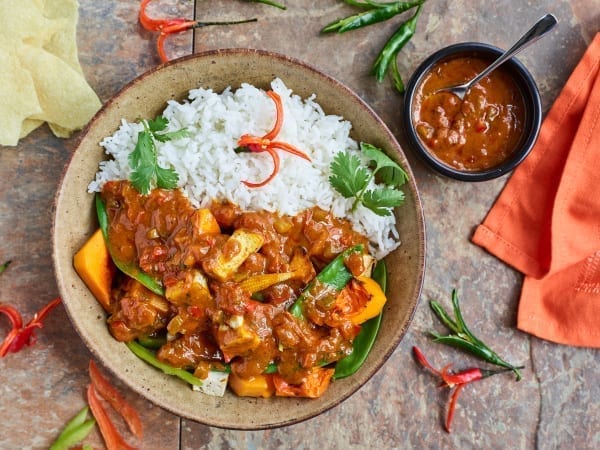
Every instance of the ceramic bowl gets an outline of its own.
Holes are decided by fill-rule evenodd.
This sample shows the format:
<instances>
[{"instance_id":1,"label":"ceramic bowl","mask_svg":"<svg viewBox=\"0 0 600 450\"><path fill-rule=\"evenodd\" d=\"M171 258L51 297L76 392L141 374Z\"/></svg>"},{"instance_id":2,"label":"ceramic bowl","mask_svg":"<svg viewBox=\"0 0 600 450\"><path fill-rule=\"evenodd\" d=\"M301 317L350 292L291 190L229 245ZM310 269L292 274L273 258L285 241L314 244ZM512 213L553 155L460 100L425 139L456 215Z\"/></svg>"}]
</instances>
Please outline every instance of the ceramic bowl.
<instances>
[{"instance_id":1,"label":"ceramic bowl","mask_svg":"<svg viewBox=\"0 0 600 450\"><path fill-rule=\"evenodd\" d=\"M393 135L377 116L358 96L338 82L306 64L284 56L261 51L232 49L214 51L183 58L159 67L134 80L103 106L85 130L66 170L56 197L53 233L53 256L58 287L70 320L95 358L132 389L152 402L178 415L207 425L236 429L264 429L292 424L315 416L337 405L352 394L371 378L390 356L407 331L419 297L423 278L425 237L422 210L416 185L406 158ZM87 186L94 177L100 161L105 158L99 142L116 131L121 120L135 121L140 118L153 118L163 110L170 99L184 100L189 90L200 86L220 92L230 86L235 89L244 82L267 89L275 76L281 78L288 87L304 99L313 93L326 113L340 115L353 123L353 139L365 141L382 148L408 171L411 179L404 188L406 200L398 216L398 228L403 244L388 257L389 277L389 296L377 342L363 367L355 375L332 383L325 394L317 399L273 398L268 399L240 397L228 392L224 397L213 397L194 392L185 384L173 377L167 376L142 361L109 334L105 313L73 269L73 255L98 227L93 204L95 197L87 192Z\"/></svg>"},{"instance_id":2,"label":"ceramic bowl","mask_svg":"<svg viewBox=\"0 0 600 450\"><path fill-rule=\"evenodd\" d=\"M421 85L434 66L440 63L457 57L472 56L492 62L502 54L503 50L487 44L481 43L468 42L451 45L436 52L423 61L414 72L407 84L403 104L403 126L409 146L424 162L437 172L448 177L464 181L483 181L493 179L509 173L523 161L532 149L538 136L542 118L542 110L539 92L533 77L524 65L514 57L502 65L500 69L506 71L519 89L522 96L524 105L523 132L511 155L495 166L475 171L464 170L458 169L442 161L426 146L419 136L415 128L415 102L417 94Z\"/></svg>"}]
</instances>

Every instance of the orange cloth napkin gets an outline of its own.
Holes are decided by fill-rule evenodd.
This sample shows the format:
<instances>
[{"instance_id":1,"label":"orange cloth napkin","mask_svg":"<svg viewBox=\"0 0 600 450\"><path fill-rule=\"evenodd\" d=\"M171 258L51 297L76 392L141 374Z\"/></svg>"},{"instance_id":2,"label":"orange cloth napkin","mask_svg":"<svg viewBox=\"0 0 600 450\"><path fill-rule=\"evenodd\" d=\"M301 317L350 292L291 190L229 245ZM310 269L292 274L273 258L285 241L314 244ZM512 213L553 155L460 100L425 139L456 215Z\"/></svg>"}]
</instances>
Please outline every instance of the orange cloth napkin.
<instances>
[{"instance_id":1,"label":"orange cloth napkin","mask_svg":"<svg viewBox=\"0 0 600 450\"><path fill-rule=\"evenodd\" d=\"M529 156L515 171L482 224L478 226L472 238L473 242L525 274L518 312L518 328L541 338L558 343L589 347L600 347L600 33L598 33L577 66L543 122L538 141Z\"/></svg>"}]
</instances>

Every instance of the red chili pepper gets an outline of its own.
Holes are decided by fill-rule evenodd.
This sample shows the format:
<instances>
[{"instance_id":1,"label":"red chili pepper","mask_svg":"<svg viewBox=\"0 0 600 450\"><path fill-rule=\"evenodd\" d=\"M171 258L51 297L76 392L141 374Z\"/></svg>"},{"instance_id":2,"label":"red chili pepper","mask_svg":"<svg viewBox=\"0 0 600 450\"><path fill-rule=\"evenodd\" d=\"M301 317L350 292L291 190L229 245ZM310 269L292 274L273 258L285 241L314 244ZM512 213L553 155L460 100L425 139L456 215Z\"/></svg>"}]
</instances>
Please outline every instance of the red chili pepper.
<instances>
[{"instance_id":1,"label":"red chili pepper","mask_svg":"<svg viewBox=\"0 0 600 450\"><path fill-rule=\"evenodd\" d=\"M101 373L94 362L90 359L89 368L89 375L95 390L98 393L121 415L127 424L129 429L137 438L143 438L143 427L139 416L137 412L120 394Z\"/></svg>"},{"instance_id":2,"label":"red chili pepper","mask_svg":"<svg viewBox=\"0 0 600 450\"><path fill-rule=\"evenodd\" d=\"M506 369L494 371L477 368L471 368L458 372L454 373L449 370L452 365L448 365L439 370L435 369L429 362L418 348L414 345L413 352L416 359L419 363L433 374L441 378L442 382L440 387L447 387L453 389L451 396L445 423L446 432L450 432L451 425L460 391L468 384L482 379L492 375L511 370L512 369Z\"/></svg>"},{"instance_id":3,"label":"red chili pepper","mask_svg":"<svg viewBox=\"0 0 600 450\"><path fill-rule=\"evenodd\" d=\"M188 19L180 17L176 18L167 18L153 19L147 15L146 8L151 0L142 0L140 4L139 20L143 28L149 31L160 33L157 39L157 50L162 62L167 62L169 59L165 51L164 46L166 38L172 34L183 32L191 29L213 25L227 25L245 23L255 21L257 19L251 19L238 21L216 22L202 22L195 20Z\"/></svg>"},{"instance_id":4,"label":"red chili pepper","mask_svg":"<svg viewBox=\"0 0 600 450\"><path fill-rule=\"evenodd\" d=\"M50 302L34 315L33 319L23 327L23 322L21 314L12 306L4 304L0 304L0 313L7 315L11 323L12 328L0 346L0 357L4 357L9 353L15 353L19 351L25 346L33 345L36 341L36 337L34 333L35 329L43 327L43 321L49 312L61 302L61 298L57 298Z\"/></svg>"},{"instance_id":5,"label":"red chili pepper","mask_svg":"<svg viewBox=\"0 0 600 450\"><path fill-rule=\"evenodd\" d=\"M90 409L94 417L95 418L108 450L135 450L135 448L129 445L114 425L101 402L93 385L94 384L90 384L87 391L87 398Z\"/></svg>"},{"instance_id":6,"label":"red chili pepper","mask_svg":"<svg viewBox=\"0 0 600 450\"><path fill-rule=\"evenodd\" d=\"M144 28L149 31L162 31L166 27L182 23L188 20L184 18L160 19L153 19L148 16L146 10L147 5L149 4L151 0L142 0L140 6L139 16L139 20L143 27Z\"/></svg>"},{"instance_id":7,"label":"red chili pepper","mask_svg":"<svg viewBox=\"0 0 600 450\"><path fill-rule=\"evenodd\" d=\"M264 186L276 176L279 170L280 164L280 159L275 149L282 150L294 155L302 158L310 162L311 160L305 153L288 143L272 140L279 134L283 121L283 104L281 98L276 92L268 91L267 95L274 101L276 109L276 118L274 126L268 133L261 137L246 134L241 136L238 142L239 149L246 149L252 152L267 152L272 157L274 166L272 173L266 179L259 183L254 183L247 181L241 181L247 186L253 188Z\"/></svg>"}]
</instances>

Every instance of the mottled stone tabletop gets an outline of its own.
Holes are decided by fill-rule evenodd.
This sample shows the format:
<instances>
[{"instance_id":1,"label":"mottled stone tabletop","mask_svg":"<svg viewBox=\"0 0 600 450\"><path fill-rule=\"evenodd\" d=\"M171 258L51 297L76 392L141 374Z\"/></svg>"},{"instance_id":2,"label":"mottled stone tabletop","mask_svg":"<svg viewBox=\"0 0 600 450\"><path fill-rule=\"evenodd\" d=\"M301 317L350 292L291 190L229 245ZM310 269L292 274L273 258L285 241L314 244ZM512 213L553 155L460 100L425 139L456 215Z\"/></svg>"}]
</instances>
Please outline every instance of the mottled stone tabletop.
<instances>
[{"instance_id":1,"label":"mottled stone tabletop","mask_svg":"<svg viewBox=\"0 0 600 450\"><path fill-rule=\"evenodd\" d=\"M584 449L600 448L600 353L596 350L554 345L516 330L516 312L522 276L468 241L475 226L481 222L508 178L472 184L449 180L434 174L406 151L420 190L425 215L427 239L427 264L421 300L408 333L384 367L347 401L318 417L286 428L255 431L224 430L185 420L155 406L113 380L140 412L146 431L141 447L148 449L236 448L241 449L457 448ZM236 26L203 28L169 40L168 51L172 58L211 49L237 47L271 50L303 60L348 85L377 112L404 146L400 107L403 98L393 90L389 81L377 83L368 71L381 46L398 25L399 19L342 35L321 35L318 30L333 20L356 11L339 0L279 0L287 5L286 11L240 0L155 0L151 12L226 21L257 16L259 22ZM600 0L470 1L427 0L418 24L417 34L399 55L400 70L405 80L426 56L443 46L460 41L482 41L506 48L543 13L552 12L561 20L556 30L518 56L535 76L546 112L600 26ZM27 318L58 294L51 259L51 233L54 196L78 137L60 141L43 126L14 147L0 148L0 262L10 259L14 262L0 278L0 300L17 306ZM50 314L35 346L0 360L0 449L47 448L67 421L85 404L85 389L89 381L87 366L91 356L69 321L62 307ZM86 78L104 102L135 77L159 64L153 36L137 24L138 0L80 0L78 35L79 56ZM442 429L448 392L435 386L435 380L415 365L410 348L418 344L435 363L470 362L463 354L431 342L426 332L438 326L426 303L430 297L448 303L452 288L459 289L467 322L502 354L525 365L523 381L498 377L467 387L460 398L451 435ZM104 444L95 430L86 441L100 448ZM7 320L0 320L0 335L6 334Z\"/></svg>"}]
</instances>

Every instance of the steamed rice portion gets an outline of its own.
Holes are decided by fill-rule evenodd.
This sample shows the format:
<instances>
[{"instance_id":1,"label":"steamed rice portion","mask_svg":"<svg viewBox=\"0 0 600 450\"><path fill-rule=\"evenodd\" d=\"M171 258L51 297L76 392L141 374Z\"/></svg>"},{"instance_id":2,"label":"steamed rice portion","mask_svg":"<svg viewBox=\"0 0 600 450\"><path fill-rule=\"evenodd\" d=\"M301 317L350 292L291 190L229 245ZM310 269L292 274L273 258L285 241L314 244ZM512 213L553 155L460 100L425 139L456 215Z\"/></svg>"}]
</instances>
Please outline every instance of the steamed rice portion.
<instances>
[{"instance_id":1,"label":"steamed rice portion","mask_svg":"<svg viewBox=\"0 0 600 450\"><path fill-rule=\"evenodd\" d=\"M353 199L346 199L333 189L329 183L330 165L335 155L342 150L362 157L357 142L350 138L351 123L341 117L325 114L313 95L304 100L287 88L279 78L271 82L271 89L279 94L284 106L284 120L280 133L275 139L294 145L311 157L311 162L279 150L281 165L277 176L264 186L250 189L242 181L261 182L273 171L273 162L268 153L234 153L238 140L242 134L264 135L272 128L276 115L274 104L264 91L245 83L235 92L228 88L220 94L201 88L190 90L187 102L169 101L163 115L169 121L168 132L186 128L190 136L163 143L156 142L158 162L161 167L174 168L179 175L179 186L195 207L206 207L213 201L229 201L240 206L244 210L266 210L288 215L295 215L316 205L338 217L344 217L350 220L356 230L367 236L371 243L370 252L379 260L400 245L394 216L379 216L361 205L351 211ZM106 180L128 180L131 172L128 157L135 147L138 133L144 129L142 124L122 121L120 128L111 136L104 139L100 144L112 159L101 162L94 181L88 187L88 192L100 192Z\"/></svg>"}]
</instances>

